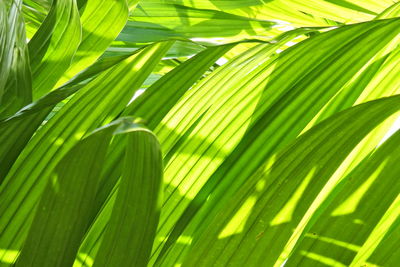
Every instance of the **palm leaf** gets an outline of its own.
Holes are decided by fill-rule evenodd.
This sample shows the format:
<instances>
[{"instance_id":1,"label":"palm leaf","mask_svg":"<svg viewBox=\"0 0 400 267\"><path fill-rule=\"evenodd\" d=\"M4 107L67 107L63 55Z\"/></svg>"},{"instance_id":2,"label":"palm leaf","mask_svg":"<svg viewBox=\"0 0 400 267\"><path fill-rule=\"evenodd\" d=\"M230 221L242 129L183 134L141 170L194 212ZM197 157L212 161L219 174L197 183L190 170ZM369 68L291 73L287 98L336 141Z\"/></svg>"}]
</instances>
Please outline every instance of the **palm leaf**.
<instances>
[{"instance_id":1,"label":"palm leaf","mask_svg":"<svg viewBox=\"0 0 400 267\"><path fill-rule=\"evenodd\" d=\"M312 0L308 1L284 0L191 1L187 0L116 0L110 1L88 0L5 0L0 5L0 266L292 266L397 266L399 259L399 211L398 126L400 78L399 1Z\"/></svg>"},{"instance_id":2,"label":"palm leaf","mask_svg":"<svg viewBox=\"0 0 400 267\"><path fill-rule=\"evenodd\" d=\"M0 118L5 118L13 114L19 109L28 104L32 101L32 87L27 46L25 42L25 26L24 21L21 15L21 1L8 1L0 3L0 18L2 21L0 30L1 34L0 41L1 46L0 55L1 62L0 67L0 74L1 78L0 85Z\"/></svg>"}]
</instances>

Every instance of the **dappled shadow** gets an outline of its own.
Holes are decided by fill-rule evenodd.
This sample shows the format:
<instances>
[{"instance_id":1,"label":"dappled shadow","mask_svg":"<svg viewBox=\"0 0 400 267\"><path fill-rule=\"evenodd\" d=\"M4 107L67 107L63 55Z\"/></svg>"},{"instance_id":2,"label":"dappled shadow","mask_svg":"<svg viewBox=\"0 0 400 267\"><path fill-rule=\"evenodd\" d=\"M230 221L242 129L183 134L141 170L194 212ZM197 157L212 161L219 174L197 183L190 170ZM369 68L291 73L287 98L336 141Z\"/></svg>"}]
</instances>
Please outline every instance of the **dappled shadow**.
<instances>
[{"instance_id":1,"label":"dappled shadow","mask_svg":"<svg viewBox=\"0 0 400 267\"><path fill-rule=\"evenodd\" d=\"M299 220L303 212L296 209L297 205L303 201L307 196L306 192L310 192L310 185L318 184L318 176L312 170L304 173L303 177L306 184L300 184L301 191L298 191L296 186L289 187L289 181L284 188L291 188L289 194L298 195L293 201L293 208L288 210L284 207L267 207L271 212L263 223L266 227L262 227L262 230L253 232L247 242L252 244L259 240L266 240L267 235L269 239L274 239L291 230L289 226L292 221ZM234 156L228 158L228 163L223 170L215 180L213 185L218 185L225 175L229 174L229 168L233 162L235 162L243 152L247 152L247 147L254 136L256 139L261 132L261 129L274 125L288 103L300 94L302 88L297 79L288 90L283 96L289 100L277 99L273 99L266 97L259 101L259 107L264 107L270 104L272 108L267 112L253 115L254 123L243 140L238 149L233 152ZM252 221L248 219L255 213L255 204L265 197L262 193L270 186L275 186L278 188L283 184L271 184L275 181L268 181L262 172L260 180L253 179L258 182L250 185L255 187L248 198L244 200L244 211L243 216L237 219L241 224L238 230L235 224L232 229L228 227L233 219L229 217L227 221L222 222L222 230L216 233L218 237L212 246L225 248L226 247L239 246L240 241L244 238L246 233L245 229L249 228L258 218L256 218ZM216 145L211 141L204 138L194 137L190 137L191 132L198 122L194 122L186 133L181 133L177 132L173 129L164 128L164 130L170 131L171 136L178 141L172 149L166 153L165 161L168 163L173 155L180 147L183 142L188 142L193 146L197 146L201 144L207 145L208 149L215 154L220 151L224 154L224 147ZM265 152L259 160L264 161L282 148L295 138L305 126L310 119L316 114L318 107L314 107L307 116L298 128L292 129L286 137L287 131L282 131L282 140L275 140L269 151ZM188 204L193 203L191 197L188 197L184 191L180 191L179 184L175 185L167 184L165 188L166 195L176 197L177 201L181 201ZM191 237L186 236L182 240L178 240L177 250L185 250L188 245L192 242L197 242L196 236ZM178 151L181 154L192 154L191 150L186 147ZM306 79L300 80L306 84L314 79L316 76L311 76ZM325 236L321 234L324 242L333 239L334 237ZM115 177L115 184L119 176L118 174L108 175L104 177ZM271 93L272 88L268 88L269 83L264 90L265 93ZM210 194L205 194L199 199L206 201ZM194 209L200 207L202 202L194 202ZM218 253L222 250L220 249L209 252ZM236 188L241 187L241 180L236 186ZM100 200L109 194L104 193ZM294 119L301 118L303 114L299 112L300 116ZM206 187L205 193L212 187ZM280 215L282 211L285 211L282 218ZM283 68L281 64L275 68ZM276 77L282 73L275 73ZM266 143L259 143L260 147ZM253 170L260 168L257 165ZM238 169L236 174L241 174ZM112 188L109 185L104 188ZM267 193L267 197L273 197ZM332 89L331 95L335 93ZM267 143L268 138L263 141ZM242 164L243 168L248 166ZM244 177L248 179L247 173ZM342 218L348 215L341 215ZM280 118L284 124L284 119ZM332 61L337 59L335 56ZM353 223L359 223L358 220ZM320 105L324 104L323 100ZM257 156L256 152L253 156ZM113 181L109 179L107 182ZM279 127L274 128L279 130Z\"/></svg>"},{"instance_id":2,"label":"dappled shadow","mask_svg":"<svg viewBox=\"0 0 400 267\"><path fill-rule=\"evenodd\" d=\"M130 20L117 39L122 41L142 43L181 38L197 40L198 39L210 39L217 38L220 42L222 38L228 38L245 39L254 38L255 35L261 35L269 30L275 23L267 21L248 18L216 10L206 9L198 9L178 4L164 6L176 17L177 21L163 20L163 16L157 13L153 14L151 8L147 12L146 4L141 4L137 9ZM158 17L159 23L152 19L153 16Z\"/></svg>"},{"instance_id":3,"label":"dappled shadow","mask_svg":"<svg viewBox=\"0 0 400 267\"><path fill-rule=\"evenodd\" d=\"M249 264L253 266L264 266L265 261L272 262L281 255L284 246L303 217L309 203L321 189L330 176L321 177L325 169L316 172L307 168L303 175L297 176L295 180L291 180L287 173L285 180L280 179L274 165L265 172L257 174L240 189L235 197L247 196L239 200L232 199L214 217L212 221L206 220L200 225L199 236L195 234L191 240L191 245L175 247L168 257L172 257L176 253L194 252L184 265L197 264L208 266L216 261L224 266L231 264ZM346 186L338 195L334 194L332 204L318 216L323 223L317 221L307 233L299 248L286 264L286 266L349 266L357 253L386 211L397 197L400 190L400 183L394 184L387 178L398 158L387 158L374 173L375 168L365 174L367 180L362 177L352 178L357 173L371 163L364 162L343 181ZM280 205L274 206L267 204L280 198ZM247 254L240 253L241 247L253 252ZM344 203L344 210L338 211ZM387 235L389 229L382 233ZM272 177L267 173L275 173ZM372 261L378 264L384 263ZM291 195L290 200L286 198Z\"/></svg>"},{"instance_id":4,"label":"dappled shadow","mask_svg":"<svg viewBox=\"0 0 400 267\"><path fill-rule=\"evenodd\" d=\"M287 266L306 266L315 264L317 262L332 266L337 264L345 266L349 266L363 245L365 246L369 236L375 229L385 213L398 197L400 190L400 184L393 181L393 168L397 165L398 157L386 157L377 167L373 164L374 168L370 168L371 160L359 165L347 178L339 187L343 186L343 190L333 199L331 203L320 216L321 219L316 222L309 231L295 255L287 262ZM376 247L386 234L390 233L389 229L384 229L379 235L374 243L370 244L371 248ZM369 259L369 263L381 266L390 266L385 264L385 256L377 259ZM334 258L339 260L339 262L335 262ZM330 264L328 259L332 259Z\"/></svg>"},{"instance_id":5,"label":"dappled shadow","mask_svg":"<svg viewBox=\"0 0 400 267\"><path fill-rule=\"evenodd\" d=\"M270 186L262 198L266 206L262 207L260 198L257 201L259 209L268 210L268 214L263 214L264 218L253 218L253 223L257 223L257 229L264 229L258 231L254 230L250 236L233 232L223 231L233 217L215 217L223 229L210 229L201 237L195 236L210 224L207 219L190 224L190 220L199 219L210 211L210 217L216 216L216 212L226 213L221 203L236 202L232 198L241 194L233 194L242 187L255 171L272 155L292 142L328 102L334 96L346 85L371 58L364 56L363 52L373 54L381 48L373 46L367 30L358 34L364 34L363 38L357 36L338 45L327 36L337 35L329 32L315 37L319 41L310 46L310 41L303 42L303 46L309 45L309 50L302 51L302 46L297 46L290 51L281 53L271 67L272 74L264 76L269 81L262 92L266 95L259 100L258 110L251 116L253 122L240 142L217 170L211 175L192 200L182 212L182 216L175 225L161 253L168 253L168 257L183 252L173 245L180 235L193 232L193 244L199 243L210 236L215 238L204 253L219 253L227 246L254 247L258 239L264 243L263 255L254 254L254 262L263 258L273 259L284 255L274 254L275 248L265 244L274 241L278 241L281 236L292 236L292 226L297 226L305 211L303 206L300 210L296 203L302 203L306 199L310 200L310 193L316 194L325 184L330 176L321 178L325 171L331 172L334 167L330 166L327 170L321 170L319 162L314 162L317 171L296 169L292 174L299 178L294 181L289 179L278 179L279 175L288 175L284 169L274 176L274 180L265 180ZM269 198L283 198L281 190L285 190L286 196L295 196L292 207L287 209L283 201L279 207L268 206ZM345 102L333 109L332 114L351 106L361 93L360 88L355 94L352 87L346 87L353 95L353 101ZM308 61L299 60L313 49L318 49L316 56ZM358 58L347 49L344 59L341 48L351 48L359 51ZM258 198L256 194L249 197L246 209L255 209L249 205ZM373 69L383 63L379 57L372 62ZM232 255L232 260L228 257L224 260L233 262L241 256ZM199 247L192 245L192 250L197 252ZM246 220L244 229L252 223ZM214 242L219 235L223 241ZM304 153L312 149L304 146ZM335 151L341 155L346 152L342 150ZM325 38L325 43L320 43L320 38ZM321 153L320 157L326 160L325 155ZM239 240L246 238L243 245ZM226 239L232 233L230 242ZM327 79L317 79L323 75ZM294 72L287 73L292 67ZM302 191L296 191L299 185ZM247 210L245 213L256 214ZM202 257L198 251L199 261ZM351 140L355 146L357 141ZM337 143L344 142L341 138ZM252 144L258 139L257 145ZM353 68L356 63L359 68ZM319 151L314 147L314 152ZM271 169L272 173L276 166Z\"/></svg>"}]
</instances>

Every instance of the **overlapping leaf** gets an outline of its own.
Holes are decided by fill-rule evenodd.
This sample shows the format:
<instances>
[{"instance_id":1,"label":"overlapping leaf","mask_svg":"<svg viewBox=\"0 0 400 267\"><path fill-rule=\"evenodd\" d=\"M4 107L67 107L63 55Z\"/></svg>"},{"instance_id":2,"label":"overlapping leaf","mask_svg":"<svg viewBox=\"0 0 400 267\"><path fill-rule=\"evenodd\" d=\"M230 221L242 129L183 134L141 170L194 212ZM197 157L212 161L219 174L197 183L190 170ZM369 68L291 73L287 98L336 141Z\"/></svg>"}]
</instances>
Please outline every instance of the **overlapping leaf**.
<instances>
[{"instance_id":1,"label":"overlapping leaf","mask_svg":"<svg viewBox=\"0 0 400 267\"><path fill-rule=\"evenodd\" d=\"M154 128L183 95L211 64L232 47L232 45L218 47L212 47L192 58L164 76L147 90L127 107L122 115L135 115L148 124L150 128ZM110 217L110 210L115 200L115 186L121 174L122 170L119 163L123 154L121 143L124 140L115 139L111 146L106 165L103 174L103 182L98 194L98 204L99 208L106 201L101 213L97 218L81 247L80 255L86 255L76 263L76 267L91 263L97 254L105 226ZM161 100L161 96L168 96ZM177 88L176 91L171 89ZM112 197L108 197L111 193Z\"/></svg>"},{"instance_id":2,"label":"overlapping leaf","mask_svg":"<svg viewBox=\"0 0 400 267\"><path fill-rule=\"evenodd\" d=\"M93 64L103 53L117 36L125 25L128 17L128 8L125 0L112 1L86 0L84 6L81 7L80 18L82 29L82 39L69 67L69 68L63 75L62 79L57 83L60 85L67 81L81 71Z\"/></svg>"},{"instance_id":3,"label":"overlapping leaf","mask_svg":"<svg viewBox=\"0 0 400 267\"><path fill-rule=\"evenodd\" d=\"M385 240L393 233L392 239L396 239L395 231L399 215L398 206L400 188L396 180L398 176L399 139L400 135L397 133L388 140L369 158L364 162L352 173L342 180L338 187L332 194L333 199L323 205L324 209L320 213L319 217L308 231L304 240L298 246L295 253L287 262L287 266L311 265L329 260L343 266L359 266L373 264L380 266L392 266L397 256L391 258L388 253L380 252L370 259L373 251L379 246L384 246ZM390 251L394 247L388 246L386 250Z\"/></svg>"},{"instance_id":4,"label":"overlapping leaf","mask_svg":"<svg viewBox=\"0 0 400 267\"><path fill-rule=\"evenodd\" d=\"M373 19L375 15L379 14L398 1L385 0L381 1L365 0L367 1L356 1L352 0L346 1L337 0L333 1L327 0L322 1L314 0L309 1L283 0L264 1L260 0L249 0L237 1L221 0L217 1L207 0L203 1L179 0L146 0L142 2L153 4L165 3L174 4L179 4L202 9L221 10L234 14L259 19L277 20L291 23L296 26L318 26L328 25L335 22L346 23L362 22Z\"/></svg>"},{"instance_id":5,"label":"overlapping leaf","mask_svg":"<svg viewBox=\"0 0 400 267\"><path fill-rule=\"evenodd\" d=\"M281 266L286 259L297 240L301 238L302 230L310 220L310 215L319 216L314 211L326 197L326 192L330 192L335 185L335 177L329 179L345 158L367 133L389 116L398 111L399 95L390 98L374 101L354 107L328 119L302 136L289 148L282 155L278 156L275 163L245 183L235 196L221 208L219 213L211 223L209 217L203 221L205 230L196 234L194 244L186 258L183 266L206 266L210 265L231 266ZM338 225L340 230L344 227ZM348 232L353 234L358 231Z\"/></svg>"},{"instance_id":6,"label":"overlapping leaf","mask_svg":"<svg viewBox=\"0 0 400 267\"><path fill-rule=\"evenodd\" d=\"M123 159L122 175L112 213L103 240L96 258L95 257L94 266L117 266L121 265L136 266L147 266L151 251L157 227L162 201L162 158L159 144L155 136L144 131L135 131L128 134L127 147L124 160Z\"/></svg>"},{"instance_id":7,"label":"overlapping leaf","mask_svg":"<svg viewBox=\"0 0 400 267\"><path fill-rule=\"evenodd\" d=\"M81 26L79 16L79 12L75 0L54 0L51 8L46 18L28 44L30 63L33 80L33 95L35 99L49 92L69 67L72 59L81 41Z\"/></svg>"},{"instance_id":8,"label":"overlapping leaf","mask_svg":"<svg viewBox=\"0 0 400 267\"><path fill-rule=\"evenodd\" d=\"M113 132L124 136L125 142L125 157L123 169L122 187L118 191L118 199L113 208L113 216L101 252L106 258L96 257L96 264L103 266L121 261L126 262L136 260L140 266L145 266L151 247L158 220L162 175L162 165L160 148L156 139L149 131L134 125L127 119L122 119L97 130L77 143L64 157L55 168L46 187L26 241L16 266L71 266L74 260L82 238L90 223L90 215L93 209L96 195L100 182L100 174L106 158L107 148ZM127 255L121 249L136 251L129 259L119 254ZM132 212L132 207L136 207L136 212ZM113 239L119 242L113 242L108 239ZM122 243L122 238L128 242ZM132 244L134 240L138 241Z\"/></svg>"},{"instance_id":9,"label":"overlapping leaf","mask_svg":"<svg viewBox=\"0 0 400 267\"><path fill-rule=\"evenodd\" d=\"M365 265L393 266L400 259L395 247L399 240L399 189L395 179L398 175L397 158L398 133L380 146L381 140L391 127L395 118L384 120L399 109L399 96L379 99L398 94L400 89L399 67L400 63L398 1L342 1L248 0L232 1L148 0L140 1L56 0L24 1L22 9L29 40L29 55L24 52L26 44L19 1L0 2L0 48L2 97L0 131L0 262L5 265L12 264L23 249L16 266L176 266L244 266L304 266L320 264L354 266ZM165 197L161 198L161 157L156 139L149 131L128 128L116 135L115 128L121 121L93 131L121 116L134 116L155 132L163 148ZM34 102L24 107L31 101L29 78L32 69ZM154 41L180 39L172 47L170 42L149 45ZM283 31L305 26L313 28L302 28L280 35ZM113 40L124 27L117 41Z\"/></svg>"},{"instance_id":10,"label":"overlapping leaf","mask_svg":"<svg viewBox=\"0 0 400 267\"><path fill-rule=\"evenodd\" d=\"M119 63L108 71L104 72L78 92L63 108L38 131L22 152L8 174L0 189L2 201L0 209L2 210L0 243L2 248L19 248L22 244L33 215L32 210L35 206L53 169L74 144L80 140L86 133L103 124L112 120L121 112L137 90L171 44L163 43L151 46Z\"/></svg>"},{"instance_id":11,"label":"overlapping leaf","mask_svg":"<svg viewBox=\"0 0 400 267\"><path fill-rule=\"evenodd\" d=\"M144 43L170 39L189 39L198 40L202 39L217 42L226 42L253 38L264 35L266 39L270 35L269 31L275 23L264 20L258 20L239 16L215 10L203 9L198 9L170 3L157 3L149 1L143 1L133 13L122 33L117 40L134 43Z\"/></svg>"},{"instance_id":12,"label":"overlapping leaf","mask_svg":"<svg viewBox=\"0 0 400 267\"><path fill-rule=\"evenodd\" d=\"M29 61L25 35L25 24L21 14L22 1L3 1L0 5L0 18L1 22L0 29L0 101L0 119L14 114L19 109L32 101L31 75L29 67Z\"/></svg>"},{"instance_id":13,"label":"overlapping leaf","mask_svg":"<svg viewBox=\"0 0 400 267\"><path fill-rule=\"evenodd\" d=\"M303 42L284 52L278 57L266 62L265 67L258 63L260 70L265 69L259 77L262 82L254 113L250 111L245 102L247 97L240 97L240 102L245 107L241 111L236 104L226 102L226 112L219 106L215 109L222 114L217 116L217 121L204 116L204 121L217 126L224 131L229 124L233 132L222 135L216 131L217 127L197 127L203 131L202 136L213 136L213 144L217 143L219 139L224 149L235 144L232 138L232 133L238 134L238 130L247 131L237 147L231 147L232 154L219 152L223 160L218 159L207 143L203 142L197 145L186 139L166 167L165 176L170 185L177 188L166 201L160 221L160 240L174 228L169 240L162 253L166 252L172 244L176 249L169 252L172 262L183 246L176 242L180 235L191 236L192 232L201 227L203 218L208 217L217 204L230 198L230 193L238 189L244 181L254 173L268 157L296 137L326 103L345 86L349 86L348 81L359 73L375 54L395 40L398 33L392 31L398 27L399 20L387 20L378 26L371 23L360 24L331 31ZM172 112L171 127L179 131L183 121L179 116L187 117L195 115L200 116L201 112L195 110L196 104L186 101L187 109L182 109L182 113ZM174 139L169 135L164 136L162 131L156 130L162 145L174 146L169 143ZM371 43L371 39L375 34L388 37L386 45L380 37L381 49ZM230 121L226 115L233 116L237 111L243 122L236 121ZM179 210L185 212L176 224L176 216ZM247 130L243 121L249 123L251 128ZM232 92L232 88L228 82L225 86ZM202 210L194 219L193 217L202 206ZM185 146L189 148L189 152L182 150ZM187 232L183 231L189 223ZM373 51L369 45L378 50ZM351 89L358 84L353 83ZM196 105L204 105L202 101ZM243 91L248 92L248 86ZM333 34L337 38L330 38ZM393 34L390 38L387 33ZM265 92L261 91L265 86ZM203 206L207 199L207 205Z\"/></svg>"}]
</instances>

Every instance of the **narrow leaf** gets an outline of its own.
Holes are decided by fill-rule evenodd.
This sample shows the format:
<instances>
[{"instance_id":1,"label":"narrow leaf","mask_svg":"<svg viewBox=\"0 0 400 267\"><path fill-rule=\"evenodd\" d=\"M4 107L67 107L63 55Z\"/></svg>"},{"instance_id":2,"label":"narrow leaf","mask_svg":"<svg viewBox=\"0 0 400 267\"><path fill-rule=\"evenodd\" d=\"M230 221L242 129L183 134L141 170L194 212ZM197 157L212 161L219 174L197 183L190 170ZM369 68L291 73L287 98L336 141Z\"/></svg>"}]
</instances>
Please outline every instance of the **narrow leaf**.
<instances>
[{"instance_id":1,"label":"narrow leaf","mask_svg":"<svg viewBox=\"0 0 400 267\"><path fill-rule=\"evenodd\" d=\"M112 212L103 240L93 266L147 266L148 261L151 251L157 227L161 207L162 164L161 151L157 140L154 135L146 131L134 131L127 134L127 143L121 180Z\"/></svg>"}]
</instances>

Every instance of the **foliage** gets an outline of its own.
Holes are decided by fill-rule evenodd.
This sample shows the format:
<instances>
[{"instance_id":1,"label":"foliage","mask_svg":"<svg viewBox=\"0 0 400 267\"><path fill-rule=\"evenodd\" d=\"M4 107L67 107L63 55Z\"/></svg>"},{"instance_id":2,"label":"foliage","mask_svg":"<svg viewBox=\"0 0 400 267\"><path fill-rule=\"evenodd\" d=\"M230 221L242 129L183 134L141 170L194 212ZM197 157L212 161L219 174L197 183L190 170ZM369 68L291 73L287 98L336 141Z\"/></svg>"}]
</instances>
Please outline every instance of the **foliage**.
<instances>
[{"instance_id":1,"label":"foliage","mask_svg":"<svg viewBox=\"0 0 400 267\"><path fill-rule=\"evenodd\" d=\"M111 0L5 0L0 4L0 266L299 266L396 266L400 260L400 182L400 133L397 120L400 108L400 2L393 0L313 0L307 1L285 0Z\"/></svg>"}]
</instances>

